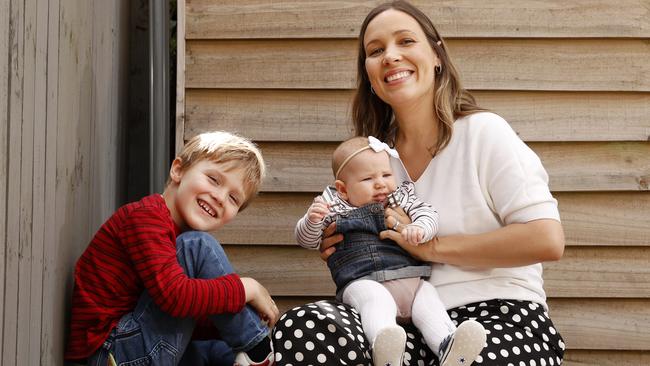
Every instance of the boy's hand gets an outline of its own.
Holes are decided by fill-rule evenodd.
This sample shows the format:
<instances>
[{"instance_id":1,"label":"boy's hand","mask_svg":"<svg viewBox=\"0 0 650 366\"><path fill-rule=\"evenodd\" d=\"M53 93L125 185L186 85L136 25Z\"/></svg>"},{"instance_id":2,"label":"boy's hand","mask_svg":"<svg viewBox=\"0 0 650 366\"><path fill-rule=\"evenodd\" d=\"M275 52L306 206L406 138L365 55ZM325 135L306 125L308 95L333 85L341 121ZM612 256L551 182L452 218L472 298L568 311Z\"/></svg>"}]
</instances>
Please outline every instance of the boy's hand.
<instances>
[{"instance_id":1,"label":"boy's hand","mask_svg":"<svg viewBox=\"0 0 650 366\"><path fill-rule=\"evenodd\" d=\"M406 225L401 232L402 238L412 245L417 246L422 240L424 236L424 229L416 225Z\"/></svg>"},{"instance_id":2,"label":"boy's hand","mask_svg":"<svg viewBox=\"0 0 650 366\"><path fill-rule=\"evenodd\" d=\"M254 308L258 313L261 319L267 322L267 325L272 329L279 317L279 311L275 303L272 299L268 291L259 282L252 278L246 277L242 277L241 280L245 289L246 302Z\"/></svg>"},{"instance_id":3,"label":"boy's hand","mask_svg":"<svg viewBox=\"0 0 650 366\"><path fill-rule=\"evenodd\" d=\"M313 223L320 223L329 212L329 206L321 196L316 196L312 204L309 208L307 212L307 216L309 220Z\"/></svg>"}]
</instances>

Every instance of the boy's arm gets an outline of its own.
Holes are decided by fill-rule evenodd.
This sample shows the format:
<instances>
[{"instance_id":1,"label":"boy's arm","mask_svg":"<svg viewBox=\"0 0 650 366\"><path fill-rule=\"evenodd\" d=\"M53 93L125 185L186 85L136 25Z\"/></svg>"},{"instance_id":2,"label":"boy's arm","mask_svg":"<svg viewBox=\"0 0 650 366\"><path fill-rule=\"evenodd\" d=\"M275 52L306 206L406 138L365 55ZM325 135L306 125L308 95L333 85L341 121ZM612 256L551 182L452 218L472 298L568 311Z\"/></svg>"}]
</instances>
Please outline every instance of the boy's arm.
<instances>
[{"instance_id":1,"label":"boy's arm","mask_svg":"<svg viewBox=\"0 0 650 366\"><path fill-rule=\"evenodd\" d=\"M205 315L224 313L234 313L240 311L245 305L245 293L243 284L238 275L234 273L211 279L196 279L188 277L179 263L176 254L176 240L174 230L169 227L168 220L159 213L148 210L134 210L127 219L120 236L132 262L145 287L156 304L165 312L175 317L197 317Z\"/></svg>"}]
</instances>

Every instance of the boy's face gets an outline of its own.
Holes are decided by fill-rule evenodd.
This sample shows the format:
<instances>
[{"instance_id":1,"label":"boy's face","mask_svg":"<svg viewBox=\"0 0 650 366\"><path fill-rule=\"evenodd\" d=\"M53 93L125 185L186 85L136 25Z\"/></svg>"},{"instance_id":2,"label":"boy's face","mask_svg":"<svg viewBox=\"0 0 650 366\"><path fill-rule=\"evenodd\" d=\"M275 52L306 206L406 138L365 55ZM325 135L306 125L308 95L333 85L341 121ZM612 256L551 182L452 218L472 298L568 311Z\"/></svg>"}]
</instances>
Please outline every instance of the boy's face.
<instances>
[{"instance_id":1,"label":"boy's face","mask_svg":"<svg viewBox=\"0 0 650 366\"><path fill-rule=\"evenodd\" d=\"M341 175L341 179L336 182L337 189L342 198L352 205L359 207L374 202L383 202L387 199L387 195L396 189L396 185L390 164L390 159L386 152L382 151L378 153L371 150L365 150L352 158L344 168Z\"/></svg>"},{"instance_id":2,"label":"boy's face","mask_svg":"<svg viewBox=\"0 0 650 366\"><path fill-rule=\"evenodd\" d=\"M240 207L246 200L246 194L243 170L229 163L217 163L206 160L200 161L183 171L180 168L180 159L175 159L169 174L173 184L178 184L174 200L168 203L174 221L184 230L191 229L201 231L215 231L232 220L238 212Z\"/></svg>"}]
</instances>

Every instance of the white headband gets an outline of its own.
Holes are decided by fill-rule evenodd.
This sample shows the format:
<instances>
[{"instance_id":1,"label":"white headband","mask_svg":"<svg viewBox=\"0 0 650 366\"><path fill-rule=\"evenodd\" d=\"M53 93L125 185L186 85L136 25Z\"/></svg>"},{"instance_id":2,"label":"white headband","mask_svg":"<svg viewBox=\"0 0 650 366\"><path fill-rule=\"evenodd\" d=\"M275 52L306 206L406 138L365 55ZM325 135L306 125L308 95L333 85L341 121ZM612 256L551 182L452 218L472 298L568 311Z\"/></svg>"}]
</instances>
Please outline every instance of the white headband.
<instances>
[{"instance_id":1,"label":"white headband","mask_svg":"<svg viewBox=\"0 0 650 366\"><path fill-rule=\"evenodd\" d=\"M335 179L337 179L341 171L350 160L357 155L362 152L366 150L371 149L375 152L385 151L391 156L395 158L399 158L399 154L396 150L391 148L385 143L372 136L368 136L368 146L365 146L357 150L352 153L342 162L337 171L335 175Z\"/></svg>"}]
</instances>

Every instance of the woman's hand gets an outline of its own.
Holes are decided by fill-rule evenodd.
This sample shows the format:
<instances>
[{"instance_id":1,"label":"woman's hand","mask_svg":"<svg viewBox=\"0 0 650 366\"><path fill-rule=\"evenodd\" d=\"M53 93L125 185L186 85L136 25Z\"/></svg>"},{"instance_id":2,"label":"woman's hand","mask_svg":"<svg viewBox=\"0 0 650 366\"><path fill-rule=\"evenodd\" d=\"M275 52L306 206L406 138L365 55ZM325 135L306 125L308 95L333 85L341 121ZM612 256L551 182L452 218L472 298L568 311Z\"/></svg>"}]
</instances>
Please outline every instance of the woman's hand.
<instances>
[{"instance_id":1,"label":"woman's hand","mask_svg":"<svg viewBox=\"0 0 650 366\"><path fill-rule=\"evenodd\" d=\"M409 243L403 238L401 233L405 226L411 223L411 219L410 218L401 207L398 206L393 208L387 207L384 214L385 218L385 226L390 230L386 230L380 233L380 238L383 239L387 238L393 240L402 246L402 243Z\"/></svg>"},{"instance_id":2,"label":"woman's hand","mask_svg":"<svg viewBox=\"0 0 650 366\"><path fill-rule=\"evenodd\" d=\"M381 239L389 239L394 241L401 247L407 251L410 255L419 260L424 261L431 261L430 256L428 247L433 244L435 239L426 243L415 245L409 242L407 237L403 236L403 231L411 222L410 218L401 207L397 207L393 208L387 207L385 211L385 224L390 230L381 231L379 235Z\"/></svg>"},{"instance_id":3,"label":"woman's hand","mask_svg":"<svg viewBox=\"0 0 650 366\"><path fill-rule=\"evenodd\" d=\"M392 208L388 207L385 211L385 223L389 230L382 231L379 235L381 239L389 239L394 241L416 259L423 261L431 261L430 254L431 256L431 248L435 243L436 238L428 242L417 245L412 245L402 234L402 232L406 226L412 222L408 216L401 207Z\"/></svg>"},{"instance_id":4,"label":"woman's hand","mask_svg":"<svg viewBox=\"0 0 650 366\"><path fill-rule=\"evenodd\" d=\"M391 207L386 207L384 214L385 218L385 225L389 228L399 232L401 232L399 225L407 225L412 222L409 216L405 212L402 207L397 206L393 208ZM398 222L399 224L395 227Z\"/></svg>"},{"instance_id":5,"label":"woman's hand","mask_svg":"<svg viewBox=\"0 0 650 366\"><path fill-rule=\"evenodd\" d=\"M335 245L343 240L343 235L339 233L337 234L335 233L336 229L336 222L332 222L323 232L322 239L319 250L322 261L326 261L334 252L336 250L334 246Z\"/></svg>"}]
</instances>

